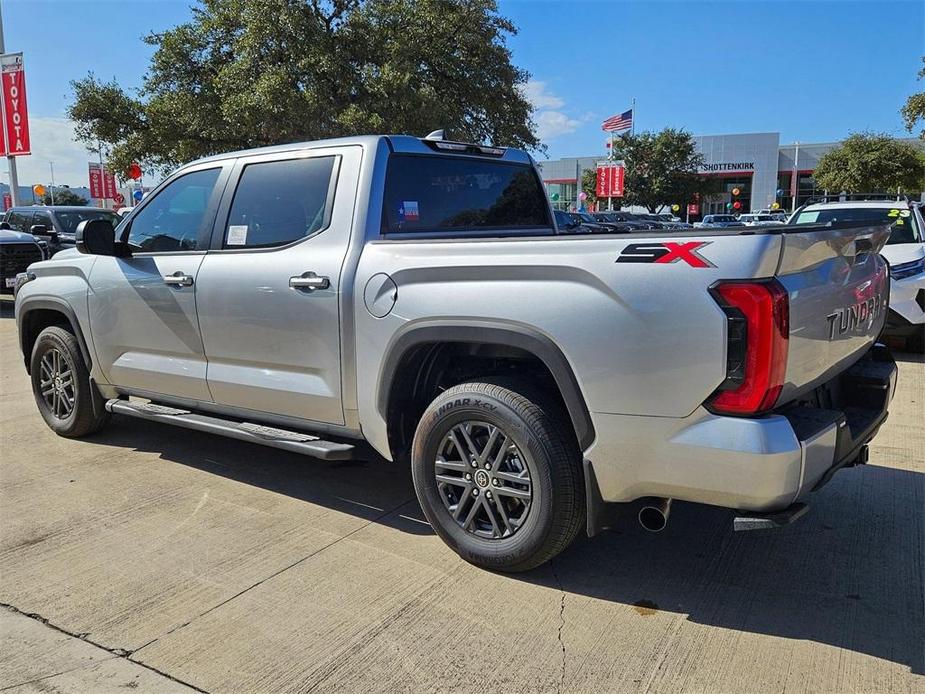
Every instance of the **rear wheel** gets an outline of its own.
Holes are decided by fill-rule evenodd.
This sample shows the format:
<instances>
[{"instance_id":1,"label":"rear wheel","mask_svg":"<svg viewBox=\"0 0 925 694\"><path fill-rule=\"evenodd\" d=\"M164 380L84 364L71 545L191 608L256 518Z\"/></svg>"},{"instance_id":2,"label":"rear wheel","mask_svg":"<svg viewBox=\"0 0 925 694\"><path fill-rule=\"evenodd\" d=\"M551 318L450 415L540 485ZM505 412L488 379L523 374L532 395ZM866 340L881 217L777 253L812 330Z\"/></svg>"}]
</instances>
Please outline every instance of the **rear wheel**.
<instances>
[{"instance_id":1,"label":"rear wheel","mask_svg":"<svg viewBox=\"0 0 925 694\"><path fill-rule=\"evenodd\" d=\"M53 326L45 329L40 333L34 345L31 357L31 379L34 396L40 413L48 426L58 434L65 437L79 437L98 431L108 420L108 414L105 410L103 399L89 378L89 370L83 358L77 340L73 334L61 327Z\"/></svg>"},{"instance_id":2,"label":"rear wheel","mask_svg":"<svg viewBox=\"0 0 925 694\"><path fill-rule=\"evenodd\" d=\"M579 532L584 518L584 491L580 468L580 453L565 416L552 397L533 392L513 381L463 383L444 392L430 404L418 425L412 452L412 469L416 493L427 518L439 536L465 560L485 568L503 571L525 571L544 563L567 547Z\"/></svg>"}]
</instances>

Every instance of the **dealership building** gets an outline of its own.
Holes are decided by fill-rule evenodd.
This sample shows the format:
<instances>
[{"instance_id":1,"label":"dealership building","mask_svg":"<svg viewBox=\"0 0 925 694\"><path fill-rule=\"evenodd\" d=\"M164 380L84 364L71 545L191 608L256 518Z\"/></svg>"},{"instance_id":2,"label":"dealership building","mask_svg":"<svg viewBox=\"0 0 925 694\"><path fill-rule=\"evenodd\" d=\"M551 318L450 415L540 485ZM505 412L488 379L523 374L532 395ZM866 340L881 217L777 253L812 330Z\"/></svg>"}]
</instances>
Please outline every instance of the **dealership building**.
<instances>
[{"instance_id":1,"label":"dealership building","mask_svg":"<svg viewBox=\"0 0 925 694\"><path fill-rule=\"evenodd\" d=\"M779 132L695 136L694 141L705 162L700 171L705 175L714 176L722 180L721 192L710 195L701 201L696 218L706 214L727 212L727 204L739 201L738 211L747 212L771 207L776 202L785 210L793 209L795 193L797 206L810 197L825 192L816 188L812 175L820 158L826 153L837 146L839 142L781 145ZM543 180L549 194L561 209L575 209L581 171L594 168L604 157L563 158L539 163ZM922 146L922 140L907 138L909 142ZM677 201L682 205L687 201Z\"/></svg>"}]
</instances>

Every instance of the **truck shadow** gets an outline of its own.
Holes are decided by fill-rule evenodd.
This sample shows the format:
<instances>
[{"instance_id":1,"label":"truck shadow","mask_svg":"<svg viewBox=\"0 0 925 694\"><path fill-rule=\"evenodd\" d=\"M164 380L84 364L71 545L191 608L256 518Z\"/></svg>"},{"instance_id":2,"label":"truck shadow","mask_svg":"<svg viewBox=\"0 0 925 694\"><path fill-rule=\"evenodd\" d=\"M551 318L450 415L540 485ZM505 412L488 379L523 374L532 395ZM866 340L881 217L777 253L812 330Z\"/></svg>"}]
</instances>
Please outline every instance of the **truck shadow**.
<instances>
[{"instance_id":1,"label":"truck shadow","mask_svg":"<svg viewBox=\"0 0 925 694\"><path fill-rule=\"evenodd\" d=\"M632 606L642 618L663 611L685 615L691 622L741 631L828 644L902 664L918 675L925 672L925 474L911 471L870 465L840 472L829 485L810 497L811 511L792 526L774 531L732 532L730 511L693 504L675 504L667 530L655 536L629 522L592 540L582 539L536 575L521 578L571 593Z\"/></svg>"},{"instance_id":2,"label":"truck shadow","mask_svg":"<svg viewBox=\"0 0 925 694\"><path fill-rule=\"evenodd\" d=\"M922 675L925 669L925 473L870 465L841 472L823 490L811 496L811 512L795 524L782 530L733 533L730 512L696 504L675 503L667 530L655 535L644 532L628 517L615 528L592 539L582 538L551 563L527 574L497 576L500 582L527 582L630 607L643 619L661 611L683 615L692 622L739 631L817 642L899 663ZM359 517L413 535L433 534L415 499L408 468L373 459L337 463L311 460L295 454L147 422L122 419L89 440L93 443L159 453L163 459Z\"/></svg>"}]
</instances>

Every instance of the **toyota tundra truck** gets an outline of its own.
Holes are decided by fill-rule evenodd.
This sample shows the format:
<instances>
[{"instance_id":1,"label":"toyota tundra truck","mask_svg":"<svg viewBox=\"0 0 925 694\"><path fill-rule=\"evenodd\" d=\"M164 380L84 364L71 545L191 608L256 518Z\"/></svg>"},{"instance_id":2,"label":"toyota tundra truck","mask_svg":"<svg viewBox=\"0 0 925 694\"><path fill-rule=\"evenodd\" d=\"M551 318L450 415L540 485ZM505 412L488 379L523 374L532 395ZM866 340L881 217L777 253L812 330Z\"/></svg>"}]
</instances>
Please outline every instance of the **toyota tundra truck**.
<instances>
[{"instance_id":1,"label":"toyota tundra truck","mask_svg":"<svg viewBox=\"0 0 925 694\"><path fill-rule=\"evenodd\" d=\"M206 158L176 170L114 228L105 220L88 220L77 230L76 247L31 265L15 299L22 352L40 415L59 436L80 437L100 430L114 414L183 427L329 460L350 459L371 448L393 465L410 464L417 498L434 531L465 560L493 570L522 571L538 566L566 548L582 529L592 536L628 509L645 527L656 531L667 523L672 499L726 507L736 529L772 528L794 520L808 508L810 494L841 468L863 463L895 389L896 366L886 348L876 343L888 309L889 273L880 251L890 233L886 224L838 224L561 234L532 157L514 149L449 141L438 132L427 137L371 136L270 147Z\"/></svg>"}]
</instances>

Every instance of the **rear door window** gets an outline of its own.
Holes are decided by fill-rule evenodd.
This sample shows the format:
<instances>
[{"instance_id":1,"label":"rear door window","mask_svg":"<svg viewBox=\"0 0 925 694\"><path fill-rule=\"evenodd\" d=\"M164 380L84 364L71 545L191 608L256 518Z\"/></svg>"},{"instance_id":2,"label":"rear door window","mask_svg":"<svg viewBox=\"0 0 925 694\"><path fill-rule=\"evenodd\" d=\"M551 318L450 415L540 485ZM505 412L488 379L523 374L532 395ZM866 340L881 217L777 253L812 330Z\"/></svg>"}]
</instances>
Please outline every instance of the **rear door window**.
<instances>
[{"instance_id":1,"label":"rear door window","mask_svg":"<svg viewBox=\"0 0 925 694\"><path fill-rule=\"evenodd\" d=\"M324 156L248 164L244 168L235 192L225 232L223 247L227 249L244 248L270 248L285 245L314 234L328 226L332 196L332 177L335 167L336 156Z\"/></svg>"},{"instance_id":2,"label":"rear door window","mask_svg":"<svg viewBox=\"0 0 925 694\"><path fill-rule=\"evenodd\" d=\"M510 231L553 229L546 196L538 177L532 166L460 157L396 155L390 158L387 172L382 229L385 234L401 233Z\"/></svg>"}]
</instances>

